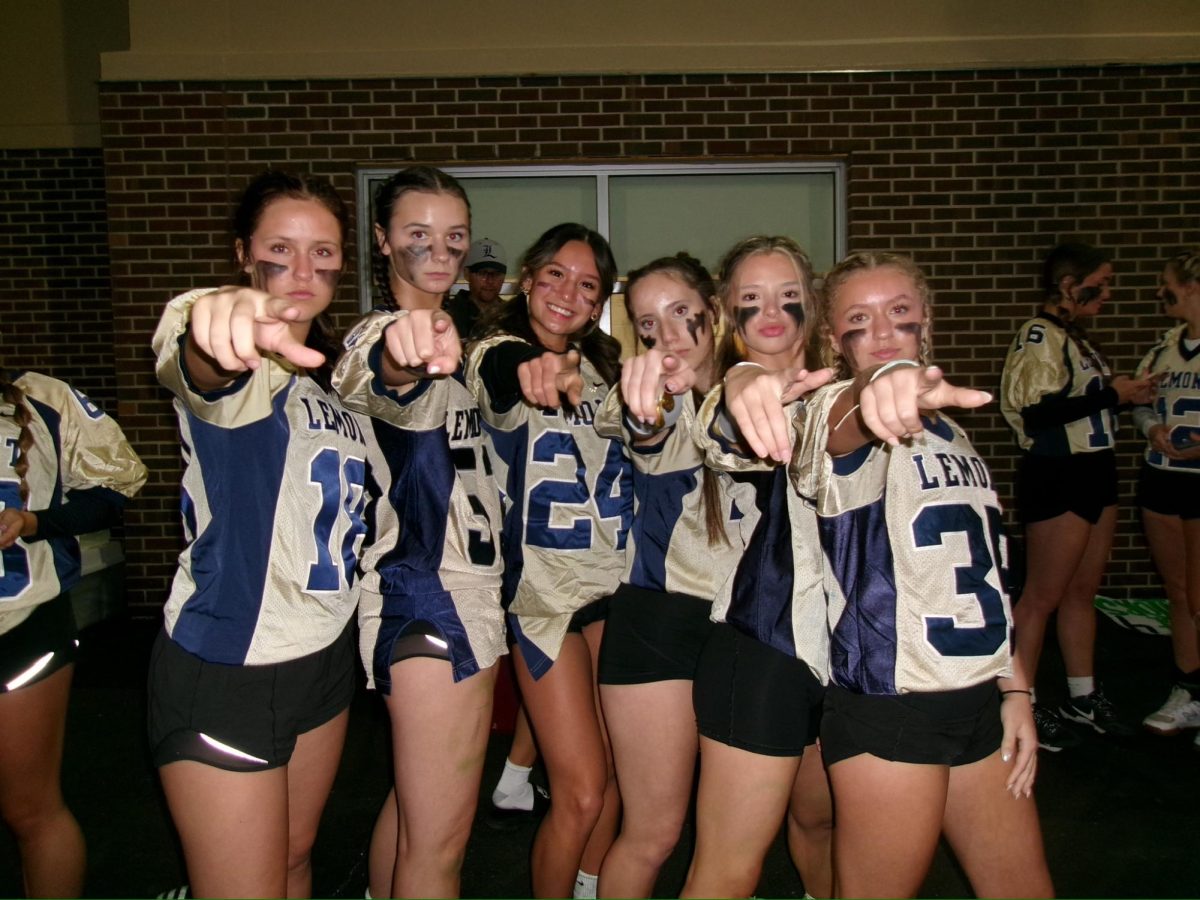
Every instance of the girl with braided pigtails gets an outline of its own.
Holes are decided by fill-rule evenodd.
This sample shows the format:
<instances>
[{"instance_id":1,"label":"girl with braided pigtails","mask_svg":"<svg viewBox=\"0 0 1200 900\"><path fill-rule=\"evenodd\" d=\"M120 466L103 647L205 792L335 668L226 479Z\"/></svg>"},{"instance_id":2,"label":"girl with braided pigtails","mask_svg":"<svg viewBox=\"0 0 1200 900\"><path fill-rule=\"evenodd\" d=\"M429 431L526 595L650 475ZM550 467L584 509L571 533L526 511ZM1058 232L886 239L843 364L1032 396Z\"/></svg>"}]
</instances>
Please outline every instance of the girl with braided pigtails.
<instances>
[{"instance_id":1,"label":"girl with braided pigtails","mask_svg":"<svg viewBox=\"0 0 1200 900\"><path fill-rule=\"evenodd\" d=\"M416 166L401 170L379 186L375 205L374 248L378 290L387 301L351 330L333 381L347 407L372 417L374 437L367 451L382 497L376 505L374 541L362 556L364 575L359 610L361 652L369 681L385 698L392 726L394 786L377 820L369 860L371 896L458 896L461 867L474 816L489 732L497 659L506 652L500 585L503 564L499 546L501 503L478 406L459 370L461 343L449 313L440 308L470 243L470 207L460 182L438 169Z\"/></svg>"},{"instance_id":2,"label":"girl with braided pigtails","mask_svg":"<svg viewBox=\"0 0 1200 900\"><path fill-rule=\"evenodd\" d=\"M63 382L32 372L13 374L0 370L0 725L0 814L16 835L27 897L78 897L83 891L85 864L84 836L61 795L60 777L68 698L77 646L75 621L67 592L80 577L80 552L76 535L117 525L126 499L134 495L145 483L147 471L115 423L83 395Z\"/></svg>"}]
</instances>

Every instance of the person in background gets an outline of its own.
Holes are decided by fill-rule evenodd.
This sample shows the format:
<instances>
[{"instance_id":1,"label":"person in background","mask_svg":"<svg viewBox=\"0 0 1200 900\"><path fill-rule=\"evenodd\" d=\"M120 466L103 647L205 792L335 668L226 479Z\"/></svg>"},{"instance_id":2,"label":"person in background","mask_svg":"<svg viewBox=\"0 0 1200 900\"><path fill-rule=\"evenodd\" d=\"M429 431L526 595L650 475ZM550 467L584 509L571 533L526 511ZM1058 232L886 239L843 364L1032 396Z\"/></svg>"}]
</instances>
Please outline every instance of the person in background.
<instances>
[{"instance_id":1,"label":"person in background","mask_svg":"<svg viewBox=\"0 0 1200 900\"><path fill-rule=\"evenodd\" d=\"M1105 734L1131 734L1094 677L1096 614L1094 600L1107 565L1117 517L1117 474L1114 448L1117 407L1130 403L1148 403L1151 395L1151 380L1112 375L1104 358L1083 332L1083 322L1099 314L1109 298L1113 269L1109 253L1085 244L1064 242L1047 253L1042 277L1043 299L1040 311L1020 328L1009 349L1001 384L1000 408L1023 450L1018 466L1016 497L1019 516L1025 527L1026 574L1023 592L1013 610L1016 644L1032 690L1050 615L1056 614L1057 635L1065 666L1069 697L1057 713L1047 705L1034 703L1040 746L1052 752L1080 743L1078 735L1063 724L1066 718Z\"/></svg>"},{"instance_id":2,"label":"person in background","mask_svg":"<svg viewBox=\"0 0 1200 900\"><path fill-rule=\"evenodd\" d=\"M37 373L11 373L0 370L0 608L0 814L16 836L27 897L79 897L84 889L85 841L79 826L63 799L60 778L69 694L78 640L68 591L80 577L77 535L119 523L124 503L144 485L148 472L116 424L82 394L63 382Z\"/></svg>"},{"instance_id":3,"label":"person in background","mask_svg":"<svg viewBox=\"0 0 1200 900\"><path fill-rule=\"evenodd\" d=\"M1197 628L1200 624L1200 249L1183 252L1168 262L1163 272L1158 293L1168 315L1180 320L1148 353L1137 368L1139 376L1148 375L1157 381L1158 392L1153 404L1134 407L1132 420L1147 440L1137 491L1146 538L1168 595L1175 681L1163 706L1143 719L1143 725L1154 734L1169 735L1200 726L1200 651Z\"/></svg>"},{"instance_id":4,"label":"person in background","mask_svg":"<svg viewBox=\"0 0 1200 900\"><path fill-rule=\"evenodd\" d=\"M498 242L486 237L471 243L463 262L463 273L469 289L459 291L445 303L444 308L450 313L459 336L464 342L470 339L479 321L500 302L500 294L507 271L507 255L503 246Z\"/></svg>"}]
</instances>

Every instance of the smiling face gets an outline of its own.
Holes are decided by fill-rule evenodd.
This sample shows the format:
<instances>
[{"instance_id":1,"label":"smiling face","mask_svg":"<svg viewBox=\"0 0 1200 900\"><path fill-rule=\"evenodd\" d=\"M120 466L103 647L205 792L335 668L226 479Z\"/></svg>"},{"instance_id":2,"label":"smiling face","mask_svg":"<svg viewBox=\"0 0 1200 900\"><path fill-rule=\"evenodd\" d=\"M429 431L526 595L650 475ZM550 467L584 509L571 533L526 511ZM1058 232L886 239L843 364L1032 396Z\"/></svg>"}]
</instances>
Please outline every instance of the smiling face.
<instances>
[{"instance_id":1,"label":"smiling face","mask_svg":"<svg viewBox=\"0 0 1200 900\"><path fill-rule=\"evenodd\" d=\"M585 330L600 316L602 298L602 281L592 248L582 241L569 241L556 251L548 262L524 278L521 289L527 294L530 324L539 341L548 349L557 352L565 351L571 337Z\"/></svg>"},{"instance_id":2,"label":"smiling face","mask_svg":"<svg viewBox=\"0 0 1200 900\"><path fill-rule=\"evenodd\" d=\"M248 242L236 241L235 248L237 259L255 287L276 296L291 298L302 311L298 322L306 325L331 304L343 263L343 234L337 218L319 201L312 199L298 199L284 196L273 201L263 209Z\"/></svg>"},{"instance_id":3,"label":"smiling face","mask_svg":"<svg viewBox=\"0 0 1200 900\"><path fill-rule=\"evenodd\" d=\"M379 248L387 262L391 292L401 309L436 308L457 277L464 256L470 244L469 210L461 198L449 193L409 190L396 200L387 230L375 225L375 234Z\"/></svg>"},{"instance_id":4,"label":"smiling face","mask_svg":"<svg viewBox=\"0 0 1200 900\"><path fill-rule=\"evenodd\" d=\"M897 359L920 360L922 337L926 321L926 312L921 293L908 274L892 265L863 270L850 276L840 283L833 298L830 312L831 340L834 354L843 357L851 372L855 373Z\"/></svg>"},{"instance_id":5,"label":"smiling face","mask_svg":"<svg viewBox=\"0 0 1200 900\"><path fill-rule=\"evenodd\" d=\"M803 348L805 336L805 285L800 272L791 258L783 252L772 251L751 254L742 260L730 275L727 296L734 329L745 346L747 360L771 367L781 367L803 362Z\"/></svg>"},{"instance_id":6,"label":"smiling face","mask_svg":"<svg viewBox=\"0 0 1200 900\"><path fill-rule=\"evenodd\" d=\"M704 390L711 385L714 349L713 311L697 291L676 274L659 270L637 280L628 299L636 333L643 346L668 352L683 359L698 375L697 386Z\"/></svg>"}]
</instances>

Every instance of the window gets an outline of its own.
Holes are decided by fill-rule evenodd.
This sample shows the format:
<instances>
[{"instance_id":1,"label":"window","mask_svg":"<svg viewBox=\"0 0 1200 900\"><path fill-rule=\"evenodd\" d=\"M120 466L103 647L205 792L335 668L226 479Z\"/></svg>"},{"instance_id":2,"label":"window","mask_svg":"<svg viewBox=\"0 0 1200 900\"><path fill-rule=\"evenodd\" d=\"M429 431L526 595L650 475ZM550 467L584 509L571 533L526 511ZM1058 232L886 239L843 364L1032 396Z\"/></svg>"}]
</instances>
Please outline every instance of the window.
<instances>
[{"instance_id":1,"label":"window","mask_svg":"<svg viewBox=\"0 0 1200 900\"><path fill-rule=\"evenodd\" d=\"M812 162L558 165L450 166L442 167L463 182L471 201L473 236L497 239L510 255L506 293L514 293L519 256L548 227L567 220L590 225L610 240L620 271L625 272L658 257L686 250L710 267L716 267L722 253L738 239L754 233L789 234L807 250L817 272L828 270L846 251L845 164L839 161ZM374 190L396 169L361 167L357 173L360 297L364 311L377 301L371 279L370 254ZM601 324L624 339L623 311L610 305Z\"/></svg>"}]
</instances>

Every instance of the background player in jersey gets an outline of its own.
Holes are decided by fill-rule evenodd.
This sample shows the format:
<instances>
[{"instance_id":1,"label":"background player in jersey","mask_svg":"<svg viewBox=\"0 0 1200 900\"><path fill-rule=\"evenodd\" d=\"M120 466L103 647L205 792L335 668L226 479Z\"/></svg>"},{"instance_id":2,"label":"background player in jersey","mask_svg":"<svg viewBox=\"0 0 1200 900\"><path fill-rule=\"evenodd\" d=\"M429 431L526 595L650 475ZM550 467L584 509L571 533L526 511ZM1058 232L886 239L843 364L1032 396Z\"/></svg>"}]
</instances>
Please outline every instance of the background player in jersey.
<instances>
[{"instance_id":1,"label":"background player in jersey","mask_svg":"<svg viewBox=\"0 0 1200 900\"><path fill-rule=\"evenodd\" d=\"M83 893L86 844L77 822L63 800L60 780L67 707L77 643L75 619L67 592L80 577L77 535L118 524L125 500L136 493L146 481L146 470L115 422L68 384L36 373L9 373L0 368L0 701L0 814L16 836L27 897L78 897Z\"/></svg>"},{"instance_id":2,"label":"background player in jersey","mask_svg":"<svg viewBox=\"0 0 1200 900\"><path fill-rule=\"evenodd\" d=\"M1036 736L1029 692L1010 656L1010 616L1003 575L1005 561L1000 508L986 467L956 423L934 411L947 406L976 406L990 399L988 394L950 386L928 362L930 298L923 274L904 256L856 252L825 276L821 325L828 357L855 378L820 391L810 400L792 469L798 491L816 502L825 561L831 635L831 681L826 698L820 741L833 787L837 826L833 837L840 897L915 896L943 832L978 896L1052 896L1032 791L1036 762Z\"/></svg>"},{"instance_id":3,"label":"background player in jersey","mask_svg":"<svg viewBox=\"0 0 1200 900\"><path fill-rule=\"evenodd\" d=\"M1114 441L1118 405L1150 401L1151 381L1111 375L1106 362L1080 329L1085 320L1097 314L1109 298L1113 268L1107 253L1084 244L1060 244L1046 256L1043 275L1044 302L1038 315L1022 325L1007 354L1001 385L1001 411L1016 434L1022 453L1017 474L1017 508L1025 529L1025 578L1021 597L1014 610L1017 643L1030 683L1034 682L1049 617L1057 611L1057 634L1065 665L1070 697L1060 708L1061 715L1102 732L1131 733L1094 679L1095 599L1109 555L1116 520L1117 482ZM1034 711L1042 747L1054 751L1079 741L1048 706L1037 704Z\"/></svg>"},{"instance_id":4,"label":"background player in jersey","mask_svg":"<svg viewBox=\"0 0 1200 900\"><path fill-rule=\"evenodd\" d=\"M652 897L660 867L676 846L689 808L698 745L691 684L699 654L709 633L712 601L739 557L743 542L715 472L706 468L691 433L695 409L714 377L715 334L721 318L712 276L693 256L682 254L661 258L629 273L624 294L627 311L645 351L623 363L621 388L610 392L596 421L600 433L623 439L632 456L635 508L622 583L611 599L599 664L600 693L623 801L621 831L605 857L598 887L601 897ZM663 419L664 395L673 395Z\"/></svg>"},{"instance_id":5,"label":"background player in jersey","mask_svg":"<svg viewBox=\"0 0 1200 900\"><path fill-rule=\"evenodd\" d=\"M183 516L187 541L165 610L165 626L151 655L149 729L152 752L182 844L195 896L302 897L311 893L310 851L341 753L354 686L353 626L355 565L364 530L368 421L346 412L329 386L331 359L338 349L323 321L342 268L349 216L338 195L326 183L270 171L249 184L234 215L235 253L240 270L255 287L192 291L169 303L154 338L159 380L174 393L185 457Z\"/></svg>"},{"instance_id":6,"label":"background player in jersey","mask_svg":"<svg viewBox=\"0 0 1200 900\"><path fill-rule=\"evenodd\" d=\"M787 237L755 236L739 242L726 253L720 266L720 292L730 331L718 355L718 374L725 377L724 386L710 391L698 415L695 433L711 465L723 471L721 482L737 498L745 550L733 574L712 605L715 624L700 654L694 681L693 699L700 739L700 778L696 804L697 838L683 896L750 896L757 886L765 855L786 817L790 852L809 894L831 896L830 835L832 812L828 786L819 753L804 751L816 741L828 649L814 517L789 487L784 466L759 461L722 422L721 410L740 401L744 381L756 381L767 369L787 371L787 382L774 397L790 402L827 380L830 372L808 373L804 368L813 301L811 264L803 250Z\"/></svg>"},{"instance_id":7,"label":"background player in jersey","mask_svg":"<svg viewBox=\"0 0 1200 900\"><path fill-rule=\"evenodd\" d=\"M615 832L619 803L593 680L607 599L619 582L632 510L631 473L621 442L603 438L594 430L594 417L610 387L620 378L619 344L599 329L599 319L616 277L616 265L604 237L580 224L562 224L549 229L525 252L520 271L521 294L505 305L470 351L467 382L477 400L496 452L497 478L508 498L504 527L504 598L508 606L514 668L550 781L551 806L536 835L532 855L533 892L537 896L571 896L577 877L592 883Z\"/></svg>"},{"instance_id":8,"label":"background player in jersey","mask_svg":"<svg viewBox=\"0 0 1200 900\"><path fill-rule=\"evenodd\" d=\"M374 417L369 459L382 496L375 506L373 541L361 557L364 574L359 609L361 654L371 680L385 698L392 726L394 788L377 821L370 854L371 896L458 896L461 866L473 820L490 727L497 658L506 652L503 612L500 603L500 500L475 399L464 387L459 369L462 348L450 315L440 307L470 242L470 210L465 191L454 178L436 169L418 166L399 171L378 187L374 215L377 286L385 302L351 330L333 380L347 407Z\"/></svg>"},{"instance_id":9,"label":"background player in jersey","mask_svg":"<svg viewBox=\"0 0 1200 900\"><path fill-rule=\"evenodd\" d=\"M1158 391L1153 406L1138 406L1133 409L1134 423L1148 440L1136 490L1146 537L1168 595L1175 680L1164 706L1143 719L1146 728L1164 736L1200 726L1200 653L1197 630L1200 626L1200 250L1189 250L1171 259L1164 268L1158 293L1169 315L1182 320L1149 351L1137 368L1137 374L1154 378Z\"/></svg>"}]
</instances>

